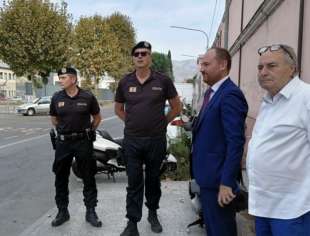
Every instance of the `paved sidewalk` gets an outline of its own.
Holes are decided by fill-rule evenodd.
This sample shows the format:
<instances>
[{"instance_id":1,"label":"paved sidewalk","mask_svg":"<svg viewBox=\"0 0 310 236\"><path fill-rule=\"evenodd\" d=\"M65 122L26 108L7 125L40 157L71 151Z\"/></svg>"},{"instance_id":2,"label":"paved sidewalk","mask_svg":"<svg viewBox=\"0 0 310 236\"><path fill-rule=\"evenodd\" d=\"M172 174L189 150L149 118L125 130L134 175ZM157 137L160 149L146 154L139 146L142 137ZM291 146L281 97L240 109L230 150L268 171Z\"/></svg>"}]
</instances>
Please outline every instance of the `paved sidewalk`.
<instances>
[{"instance_id":1,"label":"paved sidewalk","mask_svg":"<svg viewBox=\"0 0 310 236\"><path fill-rule=\"evenodd\" d=\"M105 175L97 176L98 192L98 201L97 213L103 223L103 227L98 229L91 226L85 222L85 208L82 199L82 183L80 188L70 194L70 202L69 209L71 217L70 220L60 227L52 228L50 223L57 213L57 209L53 208L44 215L22 233L21 236L37 236L41 235L48 236L85 236L89 235L96 236L102 235L111 236L119 235L125 226L127 221L125 217L126 178L124 175L120 176L116 176L116 183L107 179ZM159 217L164 229L163 234L155 234L151 232L149 224L147 221L147 210L145 205L143 209L143 217L141 221L138 225L139 231L141 236L153 236L157 235L166 236L184 236L182 235L203 236L205 231L198 226L192 227L189 233L186 230L186 225L197 219L193 211L188 194L188 182L184 181L162 181L162 196L160 204ZM240 227L245 228L245 221L238 218ZM252 234L247 234L244 230L240 230L240 235L245 236L252 236Z\"/></svg>"}]
</instances>

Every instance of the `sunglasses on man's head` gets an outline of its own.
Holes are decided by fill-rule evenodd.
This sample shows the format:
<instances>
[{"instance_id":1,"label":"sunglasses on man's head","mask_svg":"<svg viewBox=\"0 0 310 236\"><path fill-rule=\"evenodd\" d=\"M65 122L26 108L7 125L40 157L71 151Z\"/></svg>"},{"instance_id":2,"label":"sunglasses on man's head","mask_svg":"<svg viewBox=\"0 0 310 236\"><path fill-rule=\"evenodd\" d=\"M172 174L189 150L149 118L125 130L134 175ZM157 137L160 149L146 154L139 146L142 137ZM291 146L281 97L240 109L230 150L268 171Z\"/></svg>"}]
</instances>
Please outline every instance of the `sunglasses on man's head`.
<instances>
[{"instance_id":1,"label":"sunglasses on man's head","mask_svg":"<svg viewBox=\"0 0 310 236\"><path fill-rule=\"evenodd\" d=\"M142 52L137 52L133 53L134 58L135 57L139 57L141 55L143 57L144 57L150 53L145 51L144 51Z\"/></svg>"},{"instance_id":2,"label":"sunglasses on man's head","mask_svg":"<svg viewBox=\"0 0 310 236\"><path fill-rule=\"evenodd\" d=\"M295 59L293 57L286 47L280 44L275 44L277 45L265 46L258 49L258 53L261 57L261 55L269 50L272 52L275 51L277 51L281 49L286 52L289 57L293 60Z\"/></svg>"}]
</instances>

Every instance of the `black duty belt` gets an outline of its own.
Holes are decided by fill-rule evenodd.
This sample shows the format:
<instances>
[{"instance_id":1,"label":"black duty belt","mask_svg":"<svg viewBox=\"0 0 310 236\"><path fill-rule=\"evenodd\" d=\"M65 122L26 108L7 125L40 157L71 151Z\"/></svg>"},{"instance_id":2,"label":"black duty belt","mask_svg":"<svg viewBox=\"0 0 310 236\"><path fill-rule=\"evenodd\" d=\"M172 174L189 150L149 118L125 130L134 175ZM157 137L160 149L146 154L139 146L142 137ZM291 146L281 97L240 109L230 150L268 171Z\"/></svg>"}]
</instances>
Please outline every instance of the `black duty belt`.
<instances>
[{"instance_id":1,"label":"black duty belt","mask_svg":"<svg viewBox=\"0 0 310 236\"><path fill-rule=\"evenodd\" d=\"M86 132L81 132L83 133L76 133L62 134L58 134L58 139L62 141L71 140L78 140L86 138L87 136Z\"/></svg>"}]
</instances>

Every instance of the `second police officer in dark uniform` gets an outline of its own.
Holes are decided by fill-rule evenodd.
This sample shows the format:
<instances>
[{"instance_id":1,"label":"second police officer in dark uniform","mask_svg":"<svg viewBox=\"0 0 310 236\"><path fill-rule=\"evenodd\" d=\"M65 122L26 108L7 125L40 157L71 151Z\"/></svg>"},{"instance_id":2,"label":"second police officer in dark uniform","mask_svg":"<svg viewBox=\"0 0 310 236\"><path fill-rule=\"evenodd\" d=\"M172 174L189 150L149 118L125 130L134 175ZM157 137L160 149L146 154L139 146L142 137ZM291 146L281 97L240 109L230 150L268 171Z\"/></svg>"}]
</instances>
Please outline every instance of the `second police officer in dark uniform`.
<instances>
[{"instance_id":1,"label":"second police officer in dark uniform","mask_svg":"<svg viewBox=\"0 0 310 236\"><path fill-rule=\"evenodd\" d=\"M139 235L137 224L141 219L142 215L144 184L145 182L145 189L146 205L149 209L148 220L151 225L152 231L156 233L162 232L162 227L157 216L157 212L161 195L160 182L160 166L166 154L166 127L168 123L174 119L181 109L180 101L177 92L171 79L160 73L151 70L151 46L148 42L142 41L137 44L132 50L132 56L135 67L135 71L129 74L119 82L115 99L115 113L125 122L124 139L124 153L128 178L127 197L126 204L128 223L121 236L134 236ZM166 100L168 100L171 107L170 112L165 116L164 110ZM143 173L143 164L145 164L145 180Z\"/></svg>"},{"instance_id":2,"label":"second police officer in dark uniform","mask_svg":"<svg viewBox=\"0 0 310 236\"><path fill-rule=\"evenodd\" d=\"M52 226L58 226L69 220L70 216L68 211L69 197L69 191L68 186L71 164L74 156L76 160L78 169L80 171L84 185L83 193L84 197L84 203L86 207L86 221L95 227L101 227L102 223L98 218L95 209L97 202L97 191L95 178L96 168L96 161L92 158L93 144L95 137L95 130L101 122L100 108L96 99L93 94L78 87L77 84L77 71L73 68L64 68L58 71L59 83L63 89L53 95L50 107L50 114L52 123L56 128L57 132L57 136L55 156L55 160L53 164L53 171L56 177L55 182L56 193L55 200L59 211L56 217L52 222Z\"/></svg>"}]
</instances>

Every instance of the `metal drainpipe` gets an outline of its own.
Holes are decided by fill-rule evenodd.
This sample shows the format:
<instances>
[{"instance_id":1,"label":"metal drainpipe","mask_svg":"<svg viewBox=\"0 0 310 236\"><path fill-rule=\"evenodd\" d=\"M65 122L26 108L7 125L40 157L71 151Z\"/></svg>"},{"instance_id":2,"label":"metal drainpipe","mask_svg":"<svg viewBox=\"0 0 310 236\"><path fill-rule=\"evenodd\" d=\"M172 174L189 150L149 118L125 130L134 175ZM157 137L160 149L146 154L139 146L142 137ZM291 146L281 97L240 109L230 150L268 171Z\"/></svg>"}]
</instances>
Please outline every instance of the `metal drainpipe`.
<instances>
[{"instance_id":1,"label":"metal drainpipe","mask_svg":"<svg viewBox=\"0 0 310 236\"><path fill-rule=\"evenodd\" d=\"M240 45L239 54L239 63L238 70L239 68L238 75L238 87L240 87L241 81L241 71L242 67L241 69L242 65L241 67L242 59L242 45ZM243 30L244 12L244 0L242 0L241 16L241 25L240 29L241 27L240 32L244 31Z\"/></svg>"},{"instance_id":2,"label":"metal drainpipe","mask_svg":"<svg viewBox=\"0 0 310 236\"><path fill-rule=\"evenodd\" d=\"M299 24L298 41L298 54L297 52L298 66L299 76L301 76L302 57L303 39L303 32L304 14L304 0L300 0L299 15Z\"/></svg>"}]
</instances>

